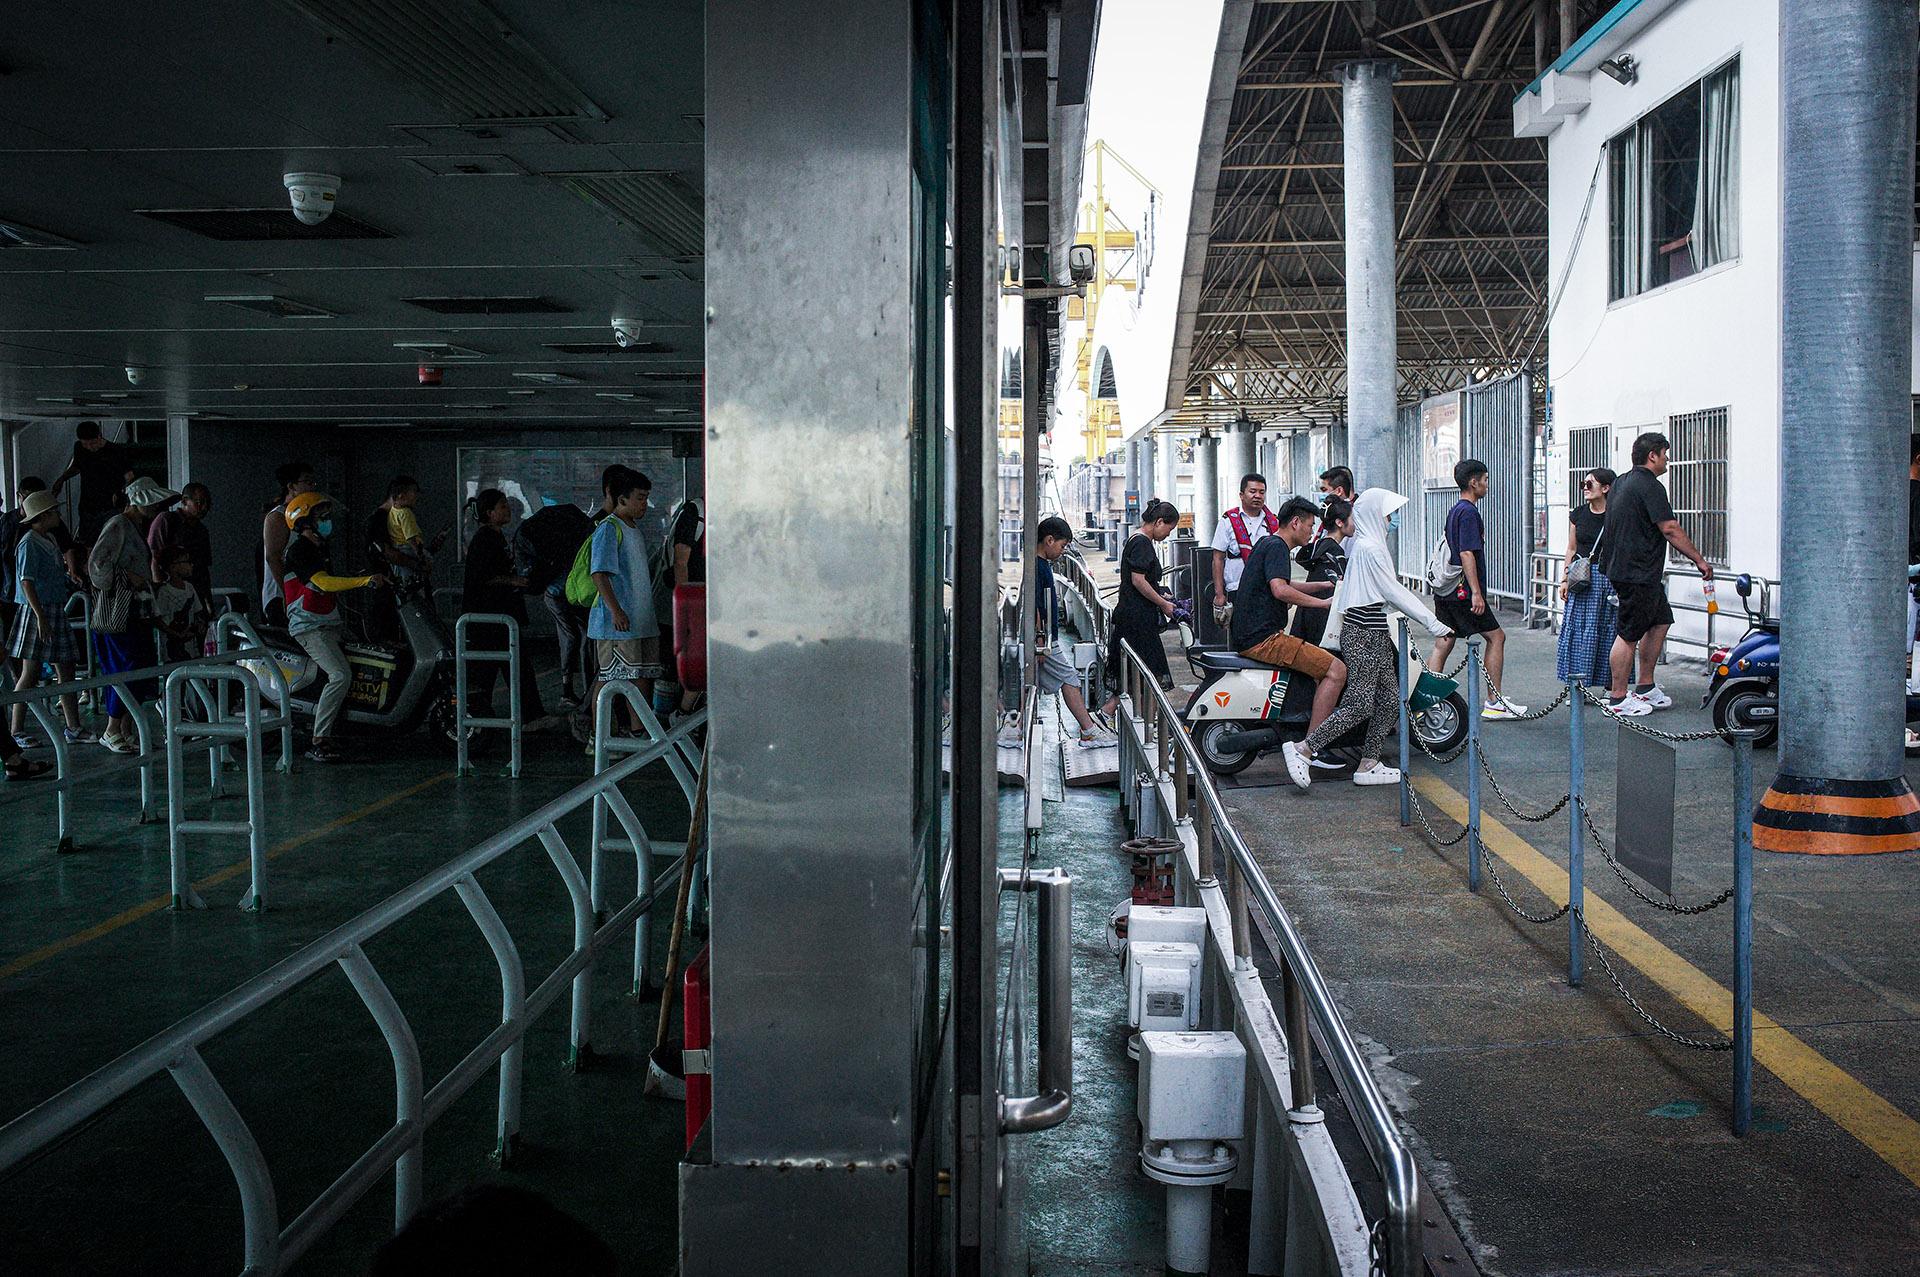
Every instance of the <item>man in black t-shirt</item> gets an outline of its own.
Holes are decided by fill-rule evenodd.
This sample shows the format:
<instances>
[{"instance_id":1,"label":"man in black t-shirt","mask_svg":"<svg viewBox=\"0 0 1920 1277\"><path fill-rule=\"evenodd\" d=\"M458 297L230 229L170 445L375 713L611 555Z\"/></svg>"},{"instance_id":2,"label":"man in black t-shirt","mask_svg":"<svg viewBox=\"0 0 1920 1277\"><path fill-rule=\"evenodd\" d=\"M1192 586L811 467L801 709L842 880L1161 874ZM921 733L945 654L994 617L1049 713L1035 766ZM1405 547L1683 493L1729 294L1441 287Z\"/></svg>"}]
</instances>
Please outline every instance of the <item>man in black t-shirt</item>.
<instances>
[{"instance_id":1,"label":"man in black t-shirt","mask_svg":"<svg viewBox=\"0 0 1920 1277\"><path fill-rule=\"evenodd\" d=\"M1620 716L1641 716L1674 704L1651 676L1674 616L1667 598L1664 576L1669 543L1696 566L1704 581L1713 579L1713 566L1701 555L1677 519L1659 477L1667 470L1670 444L1665 435L1649 431L1636 438L1632 450L1633 469L1618 478L1610 490L1597 565L1612 585L1618 600L1617 634L1610 653L1612 683L1608 708ZM1640 683L1629 687L1637 652Z\"/></svg>"},{"instance_id":2,"label":"man in black t-shirt","mask_svg":"<svg viewBox=\"0 0 1920 1277\"><path fill-rule=\"evenodd\" d=\"M97 422L85 421L78 424L75 432L76 442L69 464L54 480L51 491L57 497L69 479L79 476L80 484L78 502L78 541L89 546L106 522L116 513L114 501L134 477L130 457L124 448L105 439Z\"/></svg>"},{"instance_id":3,"label":"man in black t-shirt","mask_svg":"<svg viewBox=\"0 0 1920 1277\"><path fill-rule=\"evenodd\" d=\"M1303 498L1291 498L1278 510L1279 532L1256 543L1246 563L1235 599L1229 637L1235 650L1245 658L1304 673L1318 680L1308 730L1315 728L1335 709L1348 674L1344 663L1324 649L1285 632L1289 606L1328 609L1335 583L1328 581L1305 583L1297 588L1291 582L1292 554L1312 539L1321 514L1316 506ZM1302 788L1309 760L1289 742L1285 749L1288 768Z\"/></svg>"}]
</instances>

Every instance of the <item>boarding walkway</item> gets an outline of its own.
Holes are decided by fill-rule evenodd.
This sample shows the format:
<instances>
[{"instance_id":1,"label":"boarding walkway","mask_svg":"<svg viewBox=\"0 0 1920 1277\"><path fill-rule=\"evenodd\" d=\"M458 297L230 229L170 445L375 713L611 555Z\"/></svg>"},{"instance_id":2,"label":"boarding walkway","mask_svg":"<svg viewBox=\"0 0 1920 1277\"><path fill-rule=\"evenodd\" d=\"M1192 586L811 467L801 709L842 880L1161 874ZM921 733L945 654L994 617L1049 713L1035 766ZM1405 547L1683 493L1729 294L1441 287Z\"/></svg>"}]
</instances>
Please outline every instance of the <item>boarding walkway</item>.
<instances>
[{"instance_id":1,"label":"boarding walkway","mask_svg":"<svg viewBox=\"0 0 1920 1277\"><path fill-rule=\"evenodd\" d=\"M131 772L79 784L74 791L78 852L56 856L50 840L52 793L8 785L0 820L33 836L0 838L0 904L8 918L8 950L0 956L0 1020L13 1027L0 1073L11 1119L589 777L594 763L564 731L529 735L521 779L504 779L505 740L491 739L466 780L420 737L365 748L360 761L327 767L302 760L292 776L270 773L265 781L274 889L271 909L257 915L235 908L246 883L243 841L202 841L193 855L206 911L169 909L166 823L128 824L138 790ZM682 1145L682 1106L641 1097L658 1001L628 997L631 959L616 949L601 960L593 996L593 1060L571 1074L565 1005L534 1025L527 1040L521 1144L507 1169L494 1171L494 1087L484 1079L426 1133L424 1200L491 1177L537 1189L584 1220L640 1271L664 1270L675 1261L676 1168ZM115 1108L8 1176L0 1201L0 1252L11 1272L231 1273L239 1270L242 1229L232 1172L170 1082L147 1082ZM323 975L216 1039L204 1054L262 1143L284 1219L290 1219L394 1119L394 1070L379 1032L344 978ZM502 992L493 956L451 892L367 944L419 1039L430 1084L500 1021ZM568 892L536 842L509 854L478 876L517 942L531 981L549 972L574 944ZM291 1271L356 1273L392 1228L390 1180L377 1187ZM653 838L684 839L688 800L664 767L651 766L623 788ZM584 865L590 816L585 808L561 822L564 838ZM631 855L608 857L618 889L631 893ZM668 929L654 926L656 972Z\"/></svg>"},{"instance_id":2,"label":"boarding walkway","mask_svg":"<svg viewBox=\"0 0 1920 1277\"><path fill-rule=\"evenodd\" d=\"M1662 1035L1622 998L1590 951L1584 988L1567 986L1567 920L1536 926L1517 919L1488 880L1477 896L1467 888L1465 847L1436 849L1419 829L1400 826L1395 791L1322 780L1304 795L1291 787L1277 754L1256 763L1224 789L1229 808L1321 962L1351 1027L1369 1038L1375 1075L1420 1143L1422 1170L1487 1273L1724 1273L1767 1272L1820 1274L1886 1272L1888 1259L1920 1248L1920 1010L1920 966L1911 943L1920 861L1910 856L1830 858L1755 854L1755 1125L1744 1140L1730 1134L1730 1055L1685 1047ZM1731 978L1732 908L1678 916L1636 900L1588 844L1586 917L1624 982L1652 1017L1682 1036L1724 1041ZM1712 740L1679 745L1674 898L1704 903L1732 883L1731 749ZM1532 824L1515 817L1487 787L1482 832L1493 864L1521 909L1548 914L1566 900L1567 814ZM1536 721L1484 723L1486 763L1523 814L1543 813L1567 790L1568 710ZM1517 701L1543 708L1557 695L1551 634L1510 630L1507 690ZM1587 805L1601 834L1614 830L1615 726L1590 707L1585 717ZM1466 816L1467 760L1414 763L1416 793L1443 841ZM1677 706L1643 721L1670 733L1701 730L1704 677L1676 665L1660 673ZM1776 755L1764 750L1754 760L1757 785L1770 778ZM1181 657L1169 648L1176 677L1192 682Z\"/></svg>"}]
</instances>

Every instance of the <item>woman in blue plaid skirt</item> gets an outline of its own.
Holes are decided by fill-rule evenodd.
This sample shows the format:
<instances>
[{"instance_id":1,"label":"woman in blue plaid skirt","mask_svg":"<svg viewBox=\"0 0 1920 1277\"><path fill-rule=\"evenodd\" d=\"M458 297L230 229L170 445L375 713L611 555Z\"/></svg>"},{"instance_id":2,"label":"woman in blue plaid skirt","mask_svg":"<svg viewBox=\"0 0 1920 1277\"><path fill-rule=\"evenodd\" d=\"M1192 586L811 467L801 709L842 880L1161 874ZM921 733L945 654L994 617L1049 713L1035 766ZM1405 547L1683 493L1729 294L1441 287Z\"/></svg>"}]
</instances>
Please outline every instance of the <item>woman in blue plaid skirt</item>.
<instances>
[{"instance_id":1,"label":"woman in blue plaid skirt","mask_svg":"<svg viewBox=\"0 0 1920 1277\"><path fill-rule=\"evenodd\" d=\"M1595 564L1592 568L1589 585L1583 590L1569 593L1564 570L1560 593L1566 604L1558 642L1557 678L1564 683L1578 676L1588 686L1610 685L1609 655L1616 631L1617 602L1611 584ZM1582 481L1583 503L1570 511L1565 567L1571 567L1576 557L1591 559L1604 527L1608 492L1616 474L1603 466L1587 472Z\"/></svg>"}]
</instances>

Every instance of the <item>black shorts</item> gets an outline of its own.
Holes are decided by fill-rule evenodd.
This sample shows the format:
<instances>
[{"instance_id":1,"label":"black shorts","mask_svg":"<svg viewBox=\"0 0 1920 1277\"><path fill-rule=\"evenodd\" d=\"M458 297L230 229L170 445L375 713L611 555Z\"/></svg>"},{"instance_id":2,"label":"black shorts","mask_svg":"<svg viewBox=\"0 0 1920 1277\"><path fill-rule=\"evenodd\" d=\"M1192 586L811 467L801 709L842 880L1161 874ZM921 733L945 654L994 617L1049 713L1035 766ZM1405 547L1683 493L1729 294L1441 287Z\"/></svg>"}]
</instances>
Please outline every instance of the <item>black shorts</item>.
<instances>
[{"instance_id":1,"label":"black shorts","mask_svg":"<svg viewBox=\"0 0 1920 1277\"><path fill-rule=\"evenodd\" d=\"M1612 583L1618 601L1617 630L1619 637L1631 643L1636 643L1655 627L1672 624L1675 618L1663 582L1637 583L1616 581Z\"/></svg>"},{"instance_id":2,"label":"black shorts","mask_svg":"<svg viewBox=\"0 0 1920 1277\"><path fill-rule=\"evenodd\" d=\"M1435 596L1435 616L1457 636L1489 633L1501 629L1494 606L1490 600L1482 613L1476 614L1472 611L1470 591L1463 585L1445 594Z\"/></svg>"}]
</instances>

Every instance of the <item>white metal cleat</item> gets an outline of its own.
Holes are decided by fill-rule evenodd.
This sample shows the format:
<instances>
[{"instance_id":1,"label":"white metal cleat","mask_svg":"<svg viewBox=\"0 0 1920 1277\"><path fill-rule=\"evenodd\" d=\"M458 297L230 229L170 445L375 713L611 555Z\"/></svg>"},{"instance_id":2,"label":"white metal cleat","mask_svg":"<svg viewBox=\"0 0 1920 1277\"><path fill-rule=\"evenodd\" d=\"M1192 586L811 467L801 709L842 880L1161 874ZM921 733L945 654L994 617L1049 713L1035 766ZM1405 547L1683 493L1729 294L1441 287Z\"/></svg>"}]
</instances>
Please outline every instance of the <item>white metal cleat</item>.
<instances>
[{"instance_id":1,"label":"white metal cleat","mask_svg":"<svg viewBox=\"0 0 1920 1277\"><path fill-rule=\"evenodd\" d=\"M1655 684L1646 691L1633 693L1634 696L1646 702L1652 710L1664 710L1672 707L1674 703L1672 699L1662 688Z\"/></svg>"},{"instance_id":2,"label":"white metal cleat","mask_svg":"<svg viewBox=\"0 0 1920 1277\"><path fill-rule=\"evenodd\" d=\"M1311 787L1311 771L1309 758L1302 747L1297 743L1289 741L1282 744L1282 753L1289 777L1295 786L1304 791Z\"/></svg>"},{"instance_id":3,"label":"white metal cleat","mask_svg":"<svg viewBox=\"0 0 1920 1277\"><path fill-rule=\"evenodd\" d=\"M1609 701L1607 708L1608 712L1618 717L1641 717L1653 713L1653 706L1637 694L1630 692L1624 699L1617 703Z\"/></svg>"},{"instance_id":4,"label":"white metal cleat","mask_svg":"<svg viewBox=\"0 0 1920 1277\"><path fill-rule=\"evenodd\" d=\"M1376 786L1397 785L1401 779L1400 770L1377 762L1371 767L1355 771L1351 781L1358 786Z\"/></svg>"},{"instance_id":5,"label":"white metal cleat","mask_svg":"<svg viewBox=\"0 0 1920 1277\"><path fill-rule=\"evenodd\" d=\"M1486 702L1482 708L1480 717L1484 720L1497 721L1521 718L1526 712L1526 707L1513 702L1503 696L1498 696Z\"/></svg>"}]
</instances>

